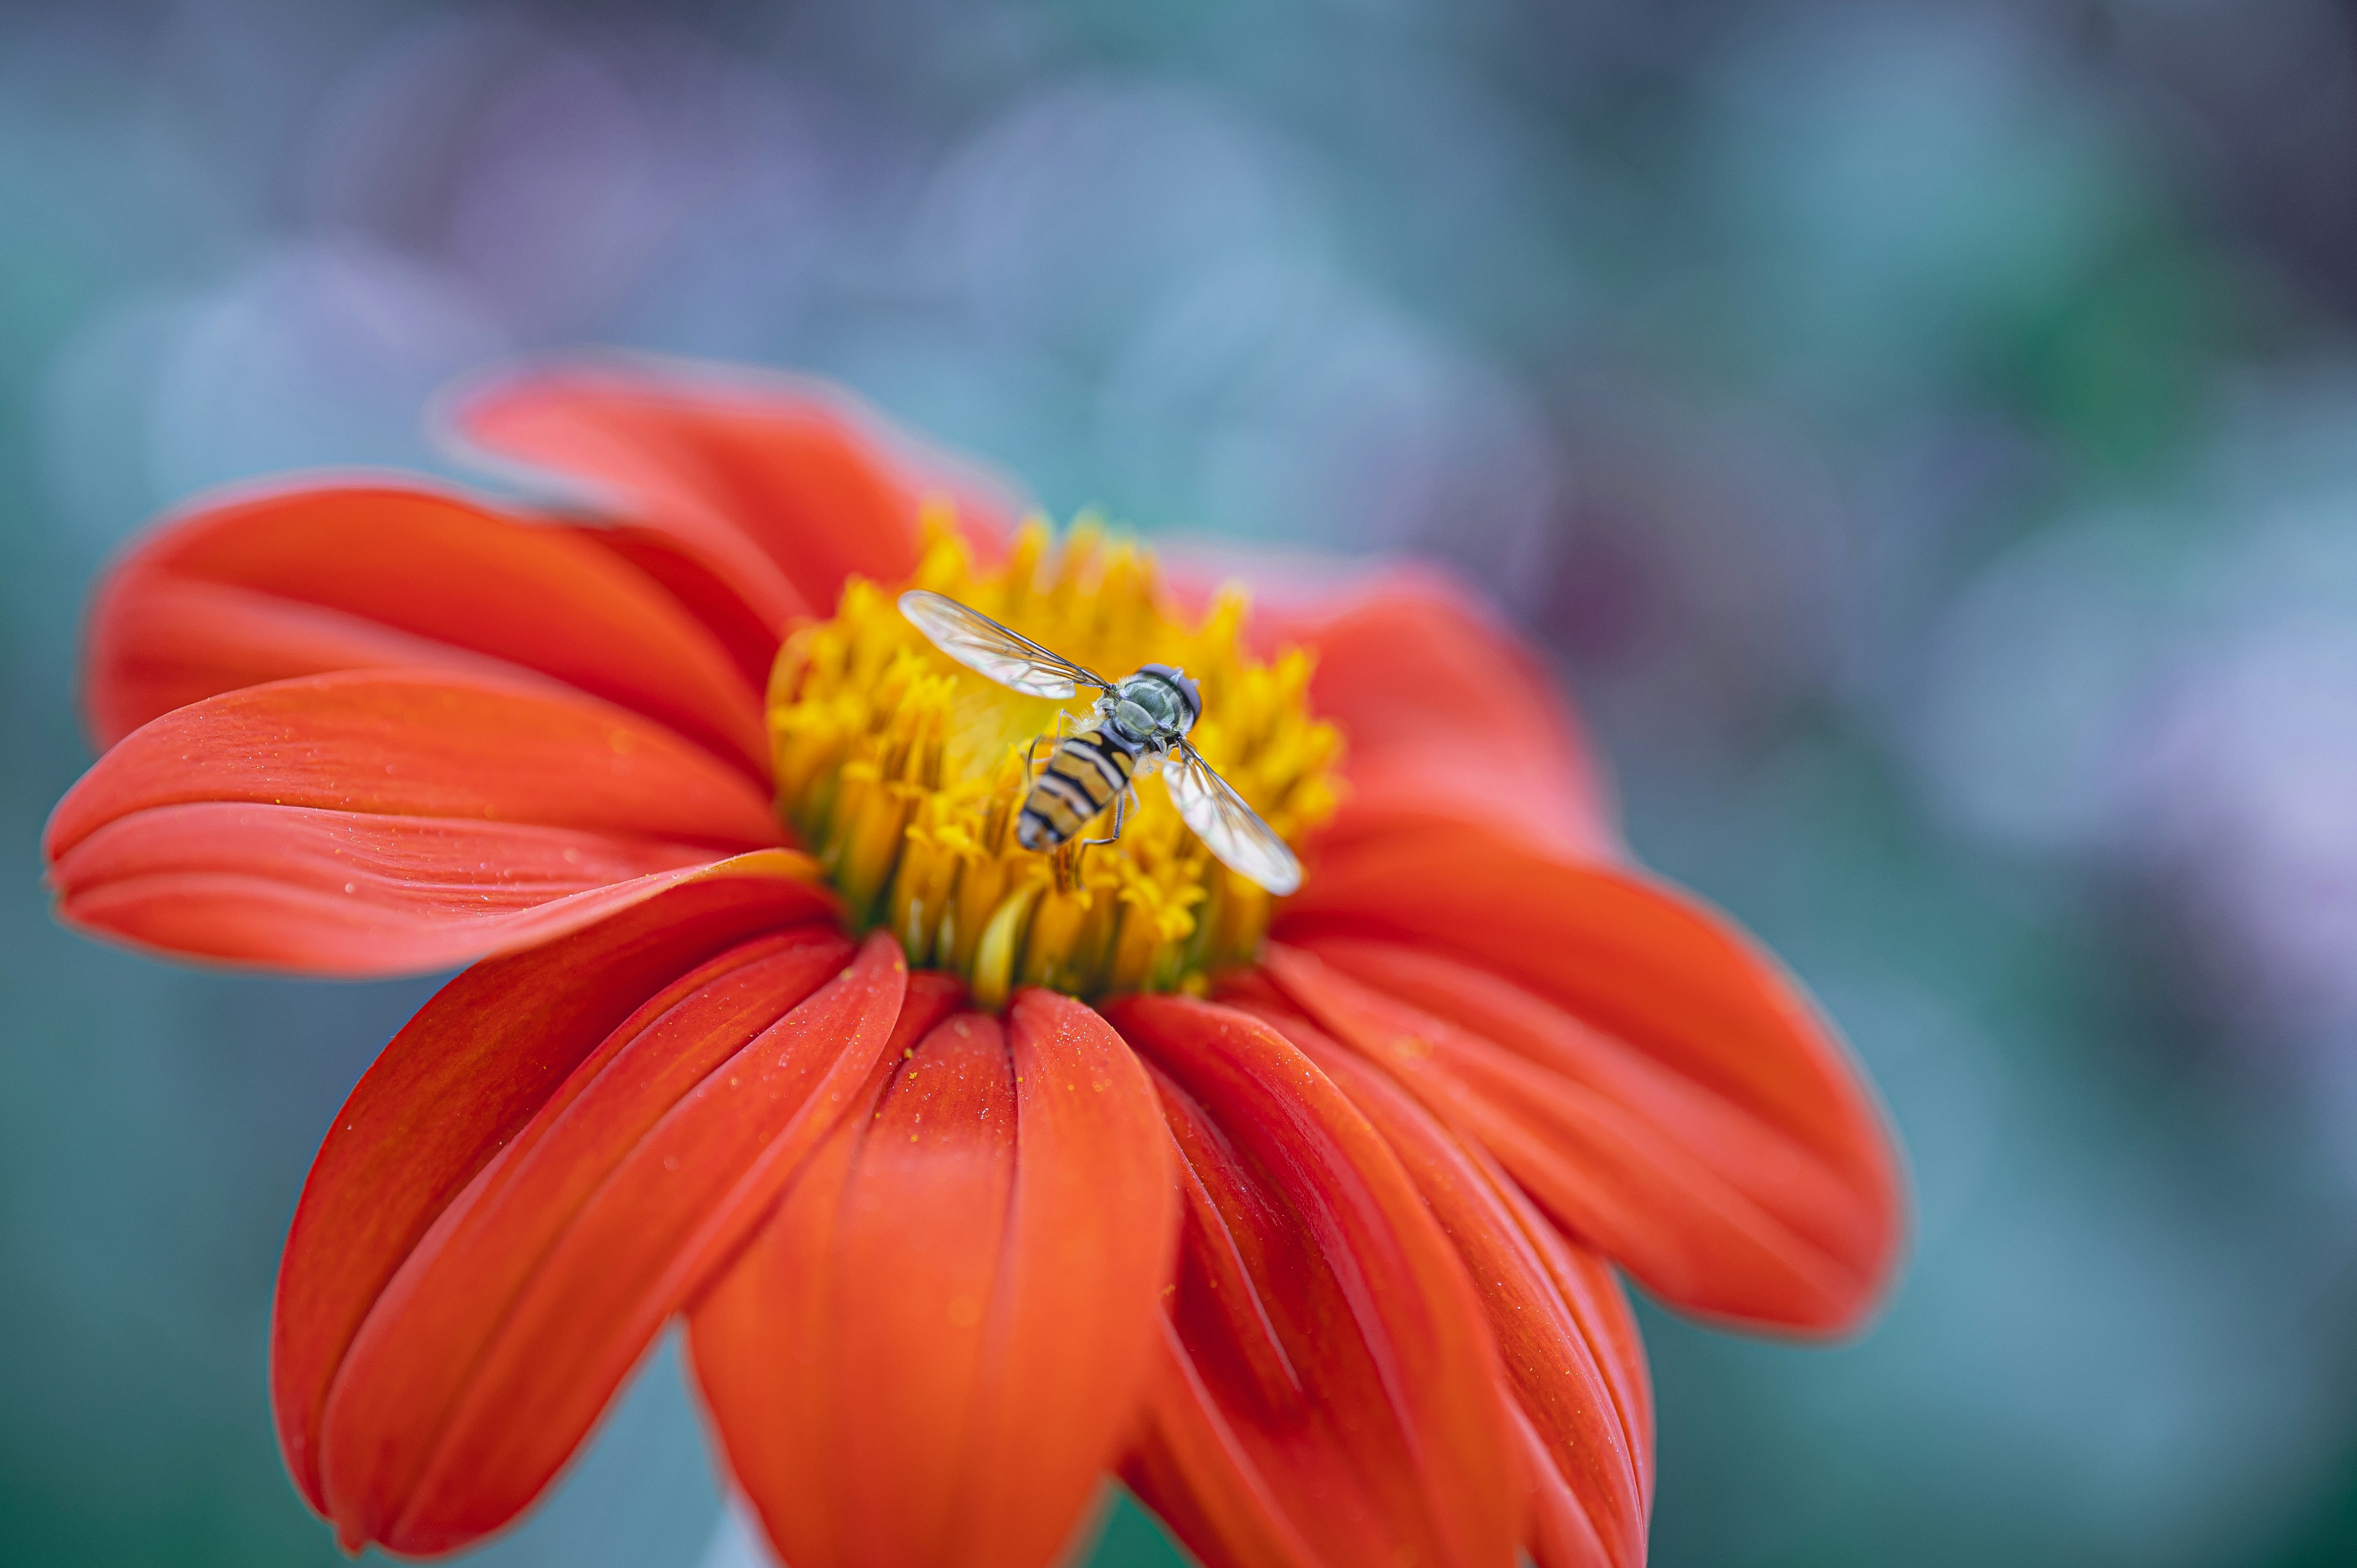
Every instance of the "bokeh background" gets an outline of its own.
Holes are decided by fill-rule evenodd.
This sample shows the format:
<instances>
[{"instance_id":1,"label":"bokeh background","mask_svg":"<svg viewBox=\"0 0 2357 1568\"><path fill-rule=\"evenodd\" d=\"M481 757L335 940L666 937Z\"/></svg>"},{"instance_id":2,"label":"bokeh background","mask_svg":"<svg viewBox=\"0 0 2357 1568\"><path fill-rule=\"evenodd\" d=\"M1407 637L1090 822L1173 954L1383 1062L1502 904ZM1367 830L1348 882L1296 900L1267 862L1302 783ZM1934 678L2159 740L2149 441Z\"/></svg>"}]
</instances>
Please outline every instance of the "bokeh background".
<instances>
[{"instance_id":1,"label":"bokeh background","mask_svg":"<svg viewBox=\"0 0 2357 1568\"><path fill-rule=\"evenodd\" d=\"M0 10L0 1559L11 1564L328 1564L334 1549L282 1478L264 1410L266 1305L276 1251L310 1155L341 1096L430 983L330 987L225 977L130 960L56 930L38 885L38 826L89 756L72 705L78 615L93 573L143 519L211 485L300 465L442 466L417 418L445 378L511 352L602 342L814 370L1021 476L1058 516L1092 504L1143 528L1448 557L1494 595L1551 654L1609 749L1635 849L1763 931L1846 1026L1905 1130L1920 1197L1914 1261L1879 1326L1833 1350L1724 1338L1646 1309L1663 1412L1654 1561L1662 1564L2319 1564L2357 1561L2357 32L2350 7L2323 1L1203 0L1157 6L893 0L559 8L190 0ZM548 1509L471 1562L589 1568L744 1563L668 1356ZM1121 1509L1099 1560L1175 1563L1149 1523Z\"/></svg>"}]
</instances>

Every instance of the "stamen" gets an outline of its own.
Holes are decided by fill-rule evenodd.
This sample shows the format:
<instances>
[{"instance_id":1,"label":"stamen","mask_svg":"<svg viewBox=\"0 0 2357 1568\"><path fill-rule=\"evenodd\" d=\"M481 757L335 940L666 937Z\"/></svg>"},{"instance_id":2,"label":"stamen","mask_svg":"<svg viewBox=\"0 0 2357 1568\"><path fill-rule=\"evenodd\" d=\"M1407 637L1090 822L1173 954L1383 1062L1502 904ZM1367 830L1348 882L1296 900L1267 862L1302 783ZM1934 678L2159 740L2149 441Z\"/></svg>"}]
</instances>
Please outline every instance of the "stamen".
<instances>
[{"instance_id":1,"label":"stamen","mask_svg":"<svg viewBox=\"0 0 2357 1568\"><path fill-rule=\"evenodd\" d=\"M1308 656L1296 650L1264 666L1242 650L1243 596L1223 593L1197 626L1177 618L1160 596L1153 558L1083 519L1054 550L1043 524L1027 524L1002 566L978 570L963 542L937 517L916 579L888 588L856 577L846 584L834 619L800 629L786 641L773 671L768 706L781 813L827 868L856 929L889 928L915 964L963 974L980 1005L999 1007L1017 986L1037 984L1086 998L1135 990L1203 990L1212 971L1253 958L1271 915L1271 896L1216 861L1179 818L1157 779L1140 779L1117 843L1036 852L1022 849L1014 832L1025 796L1058 736L1082 727L1096 693L1084 689L1063 704L1011 692L942 655L896 608L905 585L941 592L1113 681L1153 661L1179 666L1199 684L1204 711L1188 738L1281 836L1293 843L1332 812L1339 736L1308 714ZM1092 817L1075 839L1108 836L1111 809Z\"/></svg>"}]
</instances>

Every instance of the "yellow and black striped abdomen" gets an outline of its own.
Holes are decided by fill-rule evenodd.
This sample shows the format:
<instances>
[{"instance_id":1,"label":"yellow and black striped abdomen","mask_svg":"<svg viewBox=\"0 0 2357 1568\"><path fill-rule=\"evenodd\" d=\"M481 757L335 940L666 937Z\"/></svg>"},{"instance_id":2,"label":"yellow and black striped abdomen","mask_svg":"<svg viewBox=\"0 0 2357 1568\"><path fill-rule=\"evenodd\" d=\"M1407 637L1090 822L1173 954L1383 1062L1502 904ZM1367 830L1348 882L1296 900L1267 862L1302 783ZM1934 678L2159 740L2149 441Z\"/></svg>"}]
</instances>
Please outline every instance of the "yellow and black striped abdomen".
<instances>
[{"instance_id":1,"label":"yellow and black striped abdomen","mask_svg":"<svg viewBox=\"0 0 2357 1568\"><path fill-rule=\"evenodd\" d=\"M1076 836L1084 824L1112 803L1128 784L1135 767L1135 755L1102 729L1070 736L1059 744L1045 770L1034 779L1017 825L1017 839L1027 850L1054 849Z\"/></svg>"}]
</instances>

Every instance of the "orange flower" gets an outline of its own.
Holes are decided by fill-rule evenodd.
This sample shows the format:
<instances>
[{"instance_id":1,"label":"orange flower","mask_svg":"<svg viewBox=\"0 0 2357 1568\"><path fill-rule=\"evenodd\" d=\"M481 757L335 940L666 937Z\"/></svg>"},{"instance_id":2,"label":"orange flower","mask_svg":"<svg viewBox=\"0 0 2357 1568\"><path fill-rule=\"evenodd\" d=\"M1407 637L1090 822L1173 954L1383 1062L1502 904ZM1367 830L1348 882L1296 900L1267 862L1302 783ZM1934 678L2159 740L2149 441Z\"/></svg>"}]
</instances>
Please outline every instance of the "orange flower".
<instances>
[{"instance_id":1,"label":"orange flower","mask_svg":"<svg viewBox=\"0 0 2357 1568\"><path fill-rule=\"evenodd\" d=\"M1113 1469L1208 1563L1634 1564L1644 1557L1652 1429L1644 1358L1613 1266L1669 1304L1722 1323L1813 1335L1854 1327L1889 1281L1903 1223L1892 1149L1868 1090L1795 983L1723 918L1624 864L1570 723L1533 658L1463 596L1430 576L1397 574L1243 634L1240 605L1172 595L1146 558L1084 531L1056 552L978 485L817 390L603 363L541 368L479 386L457 415L478 447L567 490L572 521L414 484L310 484L210 502L149 535L107 579L92 615L89 707L107 751L55 811L45 844L63 918L102 937L161 951L313 974L382 975L472 962L395 1037L339 1115L308 1179L281 1266L273 1347L274 1402L289 1470L348 1546L439 1553L508 1524L550 1484L666 1323L686 1316L694 1375L734 1478L793 1565L1049 1563ZM1177 653L1204 684L1203 751L1305 855L1305 886L1277 905L1210 860L1150 786L1118 844L1033 855L1004 831L1024 777L1015 746L1051 714L943 660L888 610L892 587L942 585L1078 659Z\"/></svg>"}]
</instances>

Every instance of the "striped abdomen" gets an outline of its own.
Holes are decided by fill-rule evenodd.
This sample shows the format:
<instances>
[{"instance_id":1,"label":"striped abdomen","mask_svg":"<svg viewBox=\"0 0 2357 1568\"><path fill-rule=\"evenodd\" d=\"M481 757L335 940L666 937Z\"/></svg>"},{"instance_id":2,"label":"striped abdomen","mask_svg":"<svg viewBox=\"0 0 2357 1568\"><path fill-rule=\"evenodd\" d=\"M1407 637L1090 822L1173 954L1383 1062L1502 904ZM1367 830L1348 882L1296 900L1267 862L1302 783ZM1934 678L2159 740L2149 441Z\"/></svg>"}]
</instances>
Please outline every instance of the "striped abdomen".
<instances>
[{"instance_id":1,"label":"striped abdomen","mask_svg":"<svg viewBox=\"0 0 2357 1568\"><path fill-rule=\"evenodd\" d=\"M1025 800L1016 829L1019 844L1029 850L1051 849L1074 838L1087 822L1109 806L1127 786L1135 765L1135 753L1106 729L1101 728L1064 738L1058 746L1045 770L1037 777Z\"/></svg>"}]
</instances>

